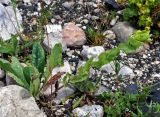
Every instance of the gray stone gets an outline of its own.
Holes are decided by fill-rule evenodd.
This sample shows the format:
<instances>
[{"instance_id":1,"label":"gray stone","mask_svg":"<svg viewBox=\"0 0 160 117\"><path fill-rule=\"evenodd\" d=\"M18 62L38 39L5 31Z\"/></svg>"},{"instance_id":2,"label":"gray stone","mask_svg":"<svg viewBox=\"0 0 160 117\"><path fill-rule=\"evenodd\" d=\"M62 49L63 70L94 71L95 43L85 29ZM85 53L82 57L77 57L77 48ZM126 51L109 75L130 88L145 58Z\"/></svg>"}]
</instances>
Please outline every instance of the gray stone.
<instances>
[{"instance_id":1,"label":"gray stone","mask_svg":"<svg viewBox=\"0 0 160 117\"><path fill-rule=\"evenodd\" d=\"M111 5L113 8L118 9L120 8L119 4L114 0L104 0L105 3Z\"/></svg>"},{"instance_id":2,"label":"gray stone","mask_svg":"<svg viewBox=\"0 0 160 117\"><path fill-rule=\"evenodd\" d=\"M76 3L71 1L69 2L67 1L65 2L61 5L68 9L69 9Z\"/></svg>"},{"instance_id":3,"label":"gray stone","mask_svg":"<svg viewBox=\"0 0 160 117\"><path fill-rule=\"evenodd\" d=\"M90 117L103 117L104 114L103 107L99 105L94 105L90 106L86 105L82 107L75 108L72 112L74 116L83 117L87 117L85 116Z\"/></svg>"},{"instance_id":4,"label":"gray stone","mask_svg":"<svg viewBox=\"0 0 160 117\"><path fill-rule=\"evenodd\" d=\"M1 68L0 70L0 79L4 78L5 74L5 73Z\"/></svg>"},{"instance_id":5,"label":"gray stone","mask_svg":"<svg viewBox=\"0 0 160 117\"><path fill-rule=\"evenodd\" d=\"M7 74L5 79L6 81L6 85L16 85L17 84L15 80L9 76Z\"/></svg>"},{"instance_id":6,"label":"gray stone","mask_svg":"<svg viewBox=\"0 0 160 117\"><path fill-rule=\"evenodd\" d=\"M101 85L98 89L94 95L97 96L103 93L108 91L108 89L106 87Z\"/></svg>"},{"instance_id":7,"label":"gray stone","mask_svg":"<svg viewBox=\"0 0 160 117\"><path fill-rule=\"evenodd\" d=\"M83 46L83 49L81 53L83 56L89 59L89 58L93 57L96 62L98 60L98 56L103 52L105 51L103 47L101 46L95 46L91 47L87 46Z\"/></svg>"},{"instance_id":8,"label":"gray stone","mask_svg":"<svg viewBox=\"0 0 160 117\"><path fill-rule=\"evenodd\" d=\"M74 94L75 90L74 88L70 87L65 87L61 88L59 91L58 89L58 94L57 95L52 101L56 104L58 105L59 104L63 101L69 96Z\"/></svg>"},{"instance_id":9,"label":"gray stone","mask_svg":"<svg viewBox=\"0 0 160 117\"><path fill-rule=\"evenodd\" d=\"M120 63L120 70L118 74L119 75L126 76L130 76L128 77L133 78L135 75L132 69L127 66ZM102 65L101 71L109 73L117 74L115 72L115 67L114 62L111 62L107 64L103 66Z\"/></svg>"},{"instance_id":10,"label":"gray stone","mask_svg":"<svg viewBox=\"0 0 160 117\"><path fill-rule=\"evenodd\" d=\"M126 41L129 37L130 36L135 32L135 29L131 26L130 26L128 22L118 22L114 27L113 26L111 30L116 34L117 38L120 42L122 42Z\"/></svg>"},{"instance_id":11,"label":"gray stone","mask_svg":"<svg viewBox=\"0 0 160 117\"><path fill-rule=\"evenodd\" d=\"M127 85L127 87L125 89L126 94L127 93L136 94L138 93L139 87L138 88L137 84L131 84Z\"/></svg>"},{"instance_id":12,"label":"gray stone","mask_svg":"<svg viewBox=\"0 0 160 117\"><path fill-rule=\"evenodd\" d=\"M48 5L52 3L51 2L54 0L41 0L44 2Z\"/></svg>"},{"instance_id":13,"label":"gray stone","mask_svg":"<svg viewBox=\"0 0 160 117\"><path fill-rule=\"evenodd\" d=\"M23 0L24 3L30 3L32 1L30 0Z\"/></svg>"},{"instance_id":14,"label":"gray stone","mask_svg":"<svg viewBox=\"0 0 160 117\"><path fill-rule=\"evenodd\" d=\"M43 42L44 45L46 50L49 52L50 52L53 47L54 49L55 44L60 43L62 44L63 51L67 50L65 49L67 48L65 43L62 38L63 38L62 33L62 26L60 25L46 25L46 27L45 27L47 31L47 34Z\"/></svg>"},{"instance_id":15,"label":"gray stone","mask_svg":"<svg viewBox=\"0 0 160 117\"><path fill-rule=\"evenodd\" d=\"M15 14L13 7L14 6L6 6L6 7L1 4L0 5L0 37L5 41L10 39L11 38L11 34L15 34L20 32L21 30L22 32L22 28L20 26L22 23L22 18L20 13L18 9L16 9L16 17Z\"/></svg>"},{"instance_id":16,"label":"gray stone","mask_svg":"<svg viewBox=\"0 0 160 117\"><path fill-rule=\"evenodd\" d=\"M113 31L110 30L106 30L103 34L107 40L105 41L108 41L108 39L115 39L116 37L116 36Z\"/></svg>"},{"instance_id":17,"label":"gray stone","mask_svg":"<svg viewBox=\"0 0 160 117\"><path fill-rule=\"evenodd\" d=\"M64 61L64 65L59 67L55 67L52 71L52 76L57 74L59 72L63 72L72 74L71 73L71 68L69 63L67 62L69 61Z\"/></svg>"},{"instance_id":18,"label":"gray stone","mask_svg":"<svg viewBox=\"0 0 160 117\"><path fill-rule=\"evenodd\" d=\"M10 5L11 1L12 0L0 0L0 3L8 5Z\"/></svg>"},{"instance_id":19,"label":"gray stone","mask_svg":"<svg viewBox=\"0 0 160 117\"><path fill-rule=\"evenodd\" d=\"M8 86L0 88L0 117L46 117L46 116L39 108L36 103L34 98L29 96L31 95L28 92L28 91L21 87L16 85L11 85L9 86Z\"/></svg>"},{"instance_id":20,"label":"gray stone","mask_svg":"<svg viewBox=\"0 0 160 117\"><path fill-rule=\"evenodd\" d=\"M0 88L5 86L3 82L1 80L0 83Z\"/></svg>"}]
</instances>

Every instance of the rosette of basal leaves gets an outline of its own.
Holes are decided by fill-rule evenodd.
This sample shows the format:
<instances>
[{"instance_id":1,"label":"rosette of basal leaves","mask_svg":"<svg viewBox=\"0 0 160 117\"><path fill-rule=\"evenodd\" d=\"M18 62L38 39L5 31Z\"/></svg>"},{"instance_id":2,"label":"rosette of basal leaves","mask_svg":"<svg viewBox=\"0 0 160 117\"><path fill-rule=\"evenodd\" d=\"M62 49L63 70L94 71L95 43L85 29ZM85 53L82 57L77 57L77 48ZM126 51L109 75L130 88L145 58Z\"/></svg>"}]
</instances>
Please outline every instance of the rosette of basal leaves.
<instances>
[{"instance_id":1,"label":"rosette of basal leaves","mask_svg":"<svg viewBox=\"0 0 160 117\"><path fill-rule=\"evenodd\" d=\"M0 68L4 69L7 73L12 78L21 86L28 90L32 96L36 98L37 99L39 98L41 87L40 88L42 76L43 77L45 77L45 82L43 82L43 85L45 85L51 75L52 69L57 66L60 65L62 65L62 48L61 44L56 44L54 48L52 49L51 54L48 59L47 61L47 65L46 65L45 58L45 54L43 49L40 43L39 42L35 42L33 46L32 53L32 64L28 62L26 66L22 66L18 59L17 58L13 56L11 59L11 62L8 61L3 59L0 59ZM46 66L46 70L45 67L45 65Z\"/></svg>"},{"instance_id":2,"label":"rosette of basal leaves","mask_svg":"<svg viewBox=\"0 0 160 117\"><path fill-rule=\"evenodd\" d=\"M13 78L18 84L28 90L33 97L36 97L38 95L39 91L40 83L39 74L38 70L33 66L31 65L25 66L27 67L22 66L18 59L16 57L12 57L11 60L11 64L9 61L2 59L0 59L0 67L4 69L5 71L6 69L7 74Z\"/></svg>"}]
</instances>

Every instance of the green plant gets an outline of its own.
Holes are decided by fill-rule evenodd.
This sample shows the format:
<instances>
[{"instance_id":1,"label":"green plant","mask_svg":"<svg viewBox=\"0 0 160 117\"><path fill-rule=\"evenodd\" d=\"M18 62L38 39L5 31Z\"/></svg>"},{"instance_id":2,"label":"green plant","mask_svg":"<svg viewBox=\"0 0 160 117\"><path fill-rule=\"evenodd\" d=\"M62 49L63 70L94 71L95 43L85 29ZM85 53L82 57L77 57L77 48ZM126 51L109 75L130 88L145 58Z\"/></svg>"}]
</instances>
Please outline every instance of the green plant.
<instances>
[{"instance_id":1,"label":"green plant","mask_svg":"<svg viewBox=\"0 0 160 117\"><path fill-rule=\"evenodd\" d=\"M145 91L138 92L140 93L134 94L126 93L120 90L121 91L115 92L105 92L97 97L103 104L104 106L104 110L107 116L108 117L128 116L139 117L150 116L152 114L154 116L159 113L160 105L157 103L150 102L149 105L146 101L146 100L149 95L148 91L149 92L151 90L148 88L146 88ZM147 111L145 112L144 113L143 108L146 108L147 106Z\"/></svg>"},{"instance_id":2,"label":"green plant","mask_svg":"<svg viewBox=\"0 0 160 117\"><path fill-rule=\"evenodd\" d=\"M0 40L0 53L10 54L11 55L15 55L13 56L17 55L20 48L18 45L19 41L18 43L17 37L19 36L15 35L12 35L11 39L10 40L5 42L1 39Z\"/></svg>"},{"instance_id":3,"label":"green plant","mask_svg":"<svg viewBox=\"0 0 160 117\"><path fill-rule=\"evenodd\" d=\"M135 111L136 108L138 103L137 104L137 99L138 99L136 94L125 94L120 91L118 92L114 92L116 93L110 92L106 92L102 94L99 97L98 95L98 99L99 99L103 102L104 106L104 110L107 115L107 117L113 117L122 116L131 115L131 113ZM127 111L128 109L128 113Z\"/></svg>"},{"instance_id":4,"label":"green plant","mask_svg":"<svg viewBox=\"0 0 160 117\"><path fill-rule=\"evenodd\" d=\"M93 61L93 58L89 59L86 63L86 64L82 66L78 69L78 73L75 75L68 75L69 77L68 79L67 75L64 79L64 84L70 83L71 84L77 88L80 91L84 93L90 93L88 94L94 93L99 83L100 79L99 77L96 82L91 81L90 76L90 69L93 67L98 69L102 67L104 65L112 61L116 60L121 50L128 54L133 52L137 50L136 49L143 45L144 42L149 42L150 40L150 36L149 31L143 30L145 31L137 31L129 38L127 42L122 43L116 48L114 48L99 55L99 57L98 61ZM120 65L117 63L115 63L116 67L116 72L118 73L120 69Z\"/></svg>"},{"instance_id":5,"label":"green plant","mask_svg":"<svg viewBox=\"0 0 160 117\"><path fill-rule=\"evenodd\" d=\"M116 60L112 61L114 62L115 69L114 70L116 74L117 75L118 75L121 68L120 63Z\"/></svg>"},{"instance_id":6,"label":"green plant","mask_svg":"<svg viewBox=\"0 0 160 117\"><path fill-rule=\"evenodd\" d=\"M87 28L86 32L88 37L87 38L87 39L90 44L97 45L102 45L104 42L105 37L100 31L96 31L96 30L90 27L88 28Z\"/></svg>"},{"instance_id":7,"label":"green plant","mask_svg":"<svg viewBox=\"0 0 160 117\"><path fill-rule=\"evenodd\" d=\"M94 58L92 58L88 60L85 65L82 65L78 70L78 71L77 75L68 75L69 77L69 79L64 79L64 84L69 83L70 83L81 92L89 94L91 94L95 92L97 86L98 86L99 81L98 79L96 83L93 83L90 78L90 70L92 65L93 59Z\"/></svg>"},{"instance_id":8,"label":"green plant","mask_svg":"<svg viewBox=\"0 0 160 117\"><path fill-rule=\"evenodd\" d=\"M135 18L135 23L134 21L135 24L137 22L136 18L137 20L138 18L138 26L143 27L145 27L150 28L153 24L151 15L152 11L160 2L159 0L128 0L128 5L126 9L124 11L124 15L123 15L125 20L133 21L133 18Z\"/></svg>"},{"instance_id":9,"label":"green plant","mask_svg":"<svg viewBox=\"0 0 160 117\"><path fill-rule=\"evenodd\" d=\"M111 20L115 18L116 18L116 10L113 10L111 11L108 13L108 12L104 14L102 14L101 18L100 16L100 21L98 21L96 22L98 30L99 29L101 30L99 32L105 31L107 26L108 28L110 25Z\"/></svg>"},{"instance_id":10,"label":"green plant","mask_svg":"<svg viewBox=\"0 0 160 117\"><path fill-rule=\"evenodd\" d=\"M30 92L33 97L38 98L40 94L41 88L40 86L42 82L42 78L45 78L42 88L46 85L51 75L52 71L53 68L59 65L59 66L62 65L62 49L61 44L56 44L54 48L52 49L51 54L47 60L47 65L45 61L45 55L44 51L39 42L35 42L37 43L34 43L32 51L32 64L28 62L26 66L22 66L18 59L17 58L13 56L11 59L11 62L8 61L3 59L0 59L0 67L6 70L7 74L13 78L19 85L25 88ZM45 67L45 63L46 65L46 69Z\"/></svg>"},{"instance_id":11,"label":"green plant","mask_svg":"<svg viewBox=\"0 0 160 117\"><path fill-rule=\"evenodd\" d=\"M128 41L123 43L119 44L117 48L114 48L105 52L103 52L103 53L99 55L99 60L95 62L94 61L92 65L97 68L101 68L104 65L116 59L118 56L120 52L120 50L121 50L127 54L135 52L139 47L143 45L143 43L148 42L150 41L150 37L151 35L149 34L150 32L146 30L141 31L140 30L136 31L133 35L129 37Z\"/></svg>"}]
</instances>

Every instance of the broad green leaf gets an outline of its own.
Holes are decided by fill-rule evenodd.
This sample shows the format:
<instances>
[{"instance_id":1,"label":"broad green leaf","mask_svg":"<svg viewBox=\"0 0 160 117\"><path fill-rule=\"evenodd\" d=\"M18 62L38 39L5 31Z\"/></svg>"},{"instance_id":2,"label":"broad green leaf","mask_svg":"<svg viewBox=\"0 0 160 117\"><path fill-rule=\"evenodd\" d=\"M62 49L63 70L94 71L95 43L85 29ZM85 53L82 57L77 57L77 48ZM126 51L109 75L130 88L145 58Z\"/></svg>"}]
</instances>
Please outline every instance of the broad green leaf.
<instances>
[{"instance_id":1,"label":"broad green leaf","mask_svg":"<svg viewBox=\"0 0 160 117\"><path fill-rule=\"evenodd\" d=\"M63 78L63 83L65 87L68 83L69 79L69 74L67 73Z\"/></svg>"},{"instance_id":2,"label":"broad green leaf","mask_svg":"<svg viewBox=\"0 0 160 117\"><path fill-rule=\"evenodd\" d=\"M18 78L26 85L24 87L28 89L29 89L29 85L26 80L23 73L23 67L22 66L19 62L17 58L13 57L12 56L12 61L11 66L14 72L14 75L18 77L16 78Z\"/></svg>"},{"instance_id":3,"label":"broad green leaf","mask_svg":"<svg viewBox=\"0 0 160 117\"><path fill-rule=\"evenodd\" d=\"M37 69L37 67L36 69L33 65L32 67L32 71L33 69L32 74L32 75L30 83L30 91L32 95L32 96L37 97L38 97L38 96L40 92L40 83L41 85L40 80L40 74Z\"/></svg>"},{"instance_id":4,"label":"broad green leaf","mask_svg":"<svg viewBox=\"0 0 160 117\"><path fill-rule=\"evenodd\" d=\"M52 54L48 57L47 62L47 66L45 70L45 74L44 72L46 80L47 81L49 77L50 76L53 69L54 68L58 66L59 66L63 65L62 58L62 46L59 42L59 44L56 44L52 50L51 53Z\"/></svg>"},{"instance_id":5,"label":"broad green leaf","mask_svg":"<svg viewBox=\"0 0 160 117\"><path fill-rule=\"evenodd\" d=\"M43 49L40 43L36 42L37 43L34 43L32 50L32 64L37 68L39 72L43 73L44 69L45 61L45 54Z\"/></svg>"},{"instance_id":6,"label":"broad green leaf","mask_svg":"<svg viewBox=\"0 0 160 117\"><path fill-rule=\"evenodd\" d=\"M6 46L1 46L0 49L0 53L12 54L11 55L14 53L14 49L12 47Z\"/></svg>"},{"instance_id":7,"label":"broad green leaf","mask_svg":"<svg viewBox=\"0 0 160 117\"><path fill-rule=\"evenodd\" d=\"M23 72L26 80L29 85L32 78L33 73L33 69L34 68L30 67L26 66L28 67L24 67Z\"/></svg>"},{"instance_id":8,"label":"broad green leaf","mask_svg":"<svg viewBox=\"0 0 160 117\"><path fill-rule=\"evenodd\" d=\"M26 86L25 82L23 82L23 80L17 76L17 74L14 69L13 67L12 69L11 63L8 62L8 61L1 59L0 60L0 67L5 70L6 70L6 71L8 74L10 76L20 85L24 87Z\"/></svg>"},{"instance_id":9,"label":"broad green leaf","mask_svg":"<svg viewBox=\"0 0 160 117\"><path fill-rule=\"evenodd\" d=\"M18 46L19 48L18 43L19 42L17 38L19 36L15 35L12 35L11 39L12 41L12 45L15 55L16 55L18 51Z\"/></svg>"},{"instance_id":10,"label":"broad green leaf","mask_svg":"<svg viewBox=\"0 0 160 117\"><path fill-rule=\"evenodd\" d=\"M38 97L38 96L40 92L40 80L37 76L37 78L33 78L30 84L30 90L33 97Z\"/></svg>"},{"instance_id":11,"label":"broad green leaf","mask_svg":"<svg viewBox=\"0 0 160 117\"><path fill-rule=\"evenodd\" d=\"M135 40L131 39L133 40L129 40L129 42L128 42L131 47L135 49L134 50L138 49L139 47L143 45L143 42L137 41L139 40Z\"/></svg>"},{"instance_id":12,"label":"broad green leaf","mask_svg":"<svg viewBox=\"0 0 160 117\"><path fill-rule=\"evenodd\" d=\"M23 87L25 87L28 91L29 89L27 89L26 84L19 78L17 76L10 72L7 72L8 76L9 76L15 80L17 84Z\"/></svg>"},{"instance_id":13,"label":"broad green leaf","mask_svg":"<svg viewBox=\"0 0 160 117\"><path fill-rule=\"evenodd\" d=\"M88 74L88 72L86 72L84 73L76 76L72 76L72 78L70 75L70 83L75 84L76 83L80 83L84 81L89 79Z\"/></svg>"},{"instance_id":14,"label":"broad green leaf","mask_svg":"<svg viewBox=\"0 0 160 117\"><path fill-rule=\"evenodd\" d=\"M13 69L12 68L10 63L6 60L0 58L0 67L3 69L12 73L14 73Z\"/></svg>"},{"instance_id":15,"label":"broad green leaf","mask_svg":"<svg viewBox=\"0 0 160 117\"><path fill-rule=\"evenodd\" d=\"M117 47L120 47L118 48L128 54L129 53L135 52L135 49L127 43L122 43Z\"/></svg>"},{"instance_id":16,"label":"broad green leaf","mask_svg":"<svg viewBox=\"0 0 160 117\"><path fill-rule=\"evenodd\" d=\"M62 58L62 46L59 42L59 44L56 44L53 49L52 48L51 54L49 58L49 65L52 69L58 66L59 66L63 65Z\"/></svg>"},{"instance_id":17,"label":"broad green leaf","mask_svg":"<svg viewBox=\"0 0 160 117\"><path fill-rule=\"evenodd\" d=\"M92 65L93 58L91 58L84 64L86 65L82 65L78 70L78 75L85 74L83 73L88 73L89 75L90 69Z\"/></svg>"},{"instance_id":18,"label":"broad green leaf","mask_svg":"<svg viewBox=\"0 0 160 117\"><path fill-rule=\"evenodd\" d=\"M116 59L118 56L120 52L119 48L114 48L110 50L102 53L102 54L99 55L99 59L98 62L93 62L93 66L97 68L100 68L104 65Z\"/></svg>"}]
</instances>

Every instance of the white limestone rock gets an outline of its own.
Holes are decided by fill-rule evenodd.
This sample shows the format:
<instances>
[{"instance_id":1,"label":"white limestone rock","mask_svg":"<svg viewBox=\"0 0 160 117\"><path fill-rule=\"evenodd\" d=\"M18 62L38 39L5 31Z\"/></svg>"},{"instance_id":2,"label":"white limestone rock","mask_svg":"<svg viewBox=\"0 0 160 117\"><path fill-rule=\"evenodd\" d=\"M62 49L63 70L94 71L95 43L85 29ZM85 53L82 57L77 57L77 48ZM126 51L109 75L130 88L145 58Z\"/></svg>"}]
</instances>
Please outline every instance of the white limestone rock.
<instances>
[{"instance_id":1,"label":"white limestone rock","mask_svg":"<svg viewBox=\"0 0 160 117\"><path fill-rule=\"evenodd\" d=\"M16 85L11 85L9 86L8 86L0 88L0 117L46 117L46 116L43 111L41 111L36 103L34 98L29 96L31 95L28 92L28 91L21 87Z\"/></svg>"},{"instance_id":2,"label":"white limestone rock","mask_svg":"<svg viewBox=\"0 0 160 117\"><path fill-rule=\"evenodd\" d=\"M103 107L99 105L93 105L89 106L87 105L82 106L84 107L79 107L74 109L72 112L74 116L81 117L87 117L85 116L90 117L103 117L104 113Z\"/></svg>"},{"instance_id":3,"label":"white limestone rock","mask_svg":"<svg viewBox=\"0 0 160 117\"><path fill-rule=\"evenodd\" d=\"M103 52L105 51L103 47L101 46L95 46L91 47L87 46L83 46L83 48L82 52L81 52L83 56L89 59L89 58L93 57L96 62L98 60L98 56Z\"/></svg>"},{"instance_id":4,"label":"white limestone rock","mask_svg":"<svg viewBox=\"0 0 160 117\"><path fill-rule=\"evenodd\" d=\"M60 43L62 44L63 51L67 50L65 49L67 48L65 43L62 38L63 38L62 33L62 26L60 25L47 25L45 26L46 30L46 34L47 32L45 39L44 38L43 43L46 48L46 49L48 52L51 51L52 48L54 48L55 44Z\"/></svg>"},{"instance_id":5,"label":"white limestone rock","mask_svg":"<svg viewBox=\"0 0 160 117\"><path fill-rule=\"evenodd\" d=\"M22 18L20 13L18 9L16 9L16 16L13 8L13 6L6 6L6 7L1 4L0 5L0 37L5 41L10 39L11 38L11 34L15 34L21 31L22 31L22 29L20 25L22 24Z\"/></svg>"},{"instance_id":6,"label":"white limestone rock","mask_svg":"<svg viewBox=\"0 0 160 117\"><path fill-rule=\"evenodd\" d=\"M127 66L120 63L120 70L118 74L118 75L127 76L125 77L130 76L128 77L133 78L135 75L132 69ZM101 71L108 72L106 73L111 73L115 74L115 66L113 62L111 62L107 64L103 66L102 65Z\"/></svg>"}]
</instances>

